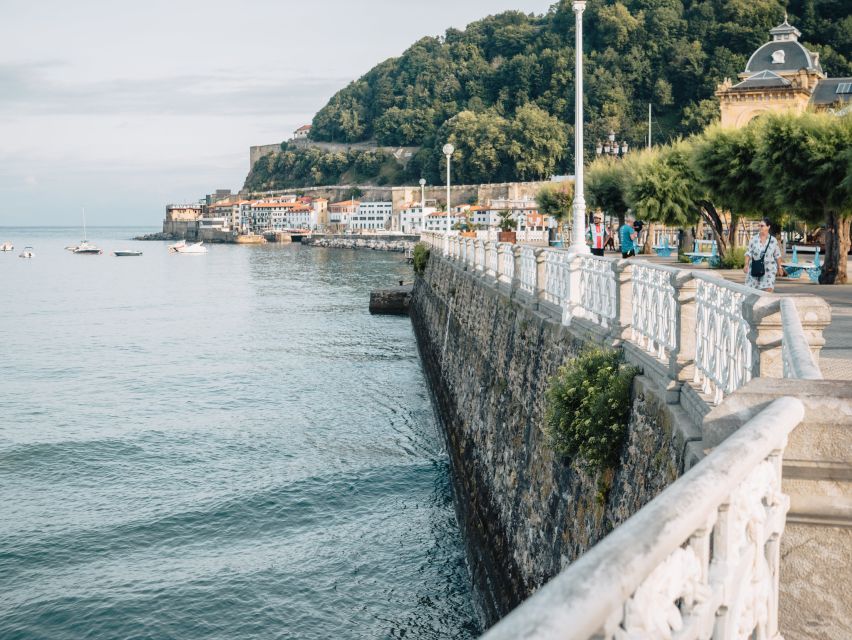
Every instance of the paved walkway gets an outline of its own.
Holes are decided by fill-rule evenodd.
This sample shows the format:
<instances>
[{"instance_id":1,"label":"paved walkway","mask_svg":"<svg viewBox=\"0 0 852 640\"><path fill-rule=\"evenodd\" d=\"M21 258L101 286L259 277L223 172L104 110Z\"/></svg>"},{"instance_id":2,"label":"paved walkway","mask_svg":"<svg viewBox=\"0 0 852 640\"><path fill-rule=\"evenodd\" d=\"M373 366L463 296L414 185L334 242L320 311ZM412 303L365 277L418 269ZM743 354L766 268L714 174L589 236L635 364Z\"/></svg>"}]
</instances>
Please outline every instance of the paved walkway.
<instances>
[{"instance_id":1,"label":"paved walkway","mask_svg":"<svg viewBox=\"0 0 852 640\"><path fill-rule=\"evenodd\" d=\"M805 293L820 296L830 304L832 309L832 323L823 331L826 342L820 354L819 365L825 379L852 381L852 284L840 285L824 285L812 284L804 273L799 280L788 280L781 278L777 279L775 292L781 294L796 294ZM706 265L696 265L677 263L676 257L662 258L655 255L650 256L640 255L639 258L646 258L653 262L686 268L707 269ZM740 270L716 270L715 272L733 282L744 284L745 274ZM847 272L852 274L852 259L847 264Z\"/></svg>"}]
</instances>

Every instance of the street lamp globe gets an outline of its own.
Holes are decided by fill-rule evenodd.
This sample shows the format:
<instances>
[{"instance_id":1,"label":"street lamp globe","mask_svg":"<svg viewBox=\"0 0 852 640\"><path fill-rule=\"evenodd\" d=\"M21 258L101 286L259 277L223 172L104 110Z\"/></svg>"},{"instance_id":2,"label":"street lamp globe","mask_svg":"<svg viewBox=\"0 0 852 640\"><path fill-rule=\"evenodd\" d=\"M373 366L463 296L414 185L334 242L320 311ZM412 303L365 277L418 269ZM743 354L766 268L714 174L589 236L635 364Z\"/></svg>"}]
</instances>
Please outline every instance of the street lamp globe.
<instances>
[{"instance_id":1,"label":"street lamp globe","mask_svg":"<svg viewBox=\"0 0 852 640\"><path fill-rule=\"evenodd\" d=\"M443 150L444 155L448 157L452 155L455 150L454 146L452 144L448 143L443 146L442 152Z\"/></svg>"},{"instance_id":2,"label":"street lamp globe","mask_svg":"<svg viewBox=\"0 0 852 640\"><path fill-rule=\"evenodd\" d=\"M419 181L419 186L420 184L421 188L425 186L426 182L427 181L423 178L422 177Z\"/></svg>"}]
</instances>

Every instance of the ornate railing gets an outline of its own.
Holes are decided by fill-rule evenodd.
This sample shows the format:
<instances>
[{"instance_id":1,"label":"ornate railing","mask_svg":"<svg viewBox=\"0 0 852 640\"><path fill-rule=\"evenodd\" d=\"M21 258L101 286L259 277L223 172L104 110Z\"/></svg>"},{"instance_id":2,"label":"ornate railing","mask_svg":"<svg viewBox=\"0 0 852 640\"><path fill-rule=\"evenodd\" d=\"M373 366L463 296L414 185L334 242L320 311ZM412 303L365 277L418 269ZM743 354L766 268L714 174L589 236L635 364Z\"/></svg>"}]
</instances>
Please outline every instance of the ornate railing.
<instances>
[{"instance_id":1,"label":"ornate railing","mask_svg":"<svg viewBox=\"0 0 852 640\"><path fill-rule=\"evenodd\" d=\"M795 297L781 305L780 298L735 284L708 273L652 264L642 259L623 260L570 253L564 250L503 243L483 243L475 239L426 233L422 239L450 260L466 268L483 272L511 291L520 290L532 304L541 305L567 323L586 323L598 338L625 341L638 347L636 358L675 381L674 402L682 385L690 385L709 404L715 404L756 376L814 378L820 371L808 353L822 344L821 329L828 320L817 320L807 333L790 319L800 316L796 311L802 304L828 317L826 303L812 296Z\"/></svg>"},{"instance_id":2,"label":"ornate railing","mask_svg":"<svg viewBox=\"0 0 852 640\"><path fill-rule=\"evenodd\" d=\"M632 269L632 288L631 293L633 301L642 301L642 304L633 304L632 309L631 335L634 342L659 359L668 358L670 354L678 348L677 339L677 301L676 292L671 278L676 269L648 264L634 263Z\"/></svg>"},{"instance_id":3,"label":"ornate railing","mask_svg":"<svg viewBox=\"0 0 852 640\"><path fill-rule=\"evenodd\" d=\"M616 286L615 273L613 269L614 261L588 255L577 256L578 267L580 272L579 293L577 304L577 309L581 309L586 317L597 324L606 327L610 326L615 317L616 309Z\"/></svg>"},{"instance_id":4,"label":"ornate railing","mask_svg":"<svg viewBox=\"0 0 852 640\"><path fill-rule=\"evenodd\" d=\"M536 289L537 252L532 246L520 246L520 253L519 289L533 295Z\"/></svg>"},{"instance_id":5,"label":"ornate railing","mask_svg":"<svg viewBox=\"0 0 852 640\"><path fill-rule=\"evenodd\" d=\"M506 640L520 638L561 638L617 640L632 638L676 638L680 640L762 638L778 638L778 583L781 537L790 500L781 490L781 461L789 433L802 421L805 409L799 400L788 397L778 399L725 440L705 458L486 633L485 640Z\"/></svg>"},{"instance_id":6,"label":"ornate railing","mask_svg":"<svg viewBox=\"0 0 852 640\"><path fill-rule=\"evenodd\" d=\"M701 386L702 391L712 396L714 404L718 404L724 395L738 389L750 380L754 374L753 338L750 334L750 325L744 317L744 300L750 291L727 282L708 278L699 280L696 296L696 346L694 383Z\"/></svg>"}]
</instances>

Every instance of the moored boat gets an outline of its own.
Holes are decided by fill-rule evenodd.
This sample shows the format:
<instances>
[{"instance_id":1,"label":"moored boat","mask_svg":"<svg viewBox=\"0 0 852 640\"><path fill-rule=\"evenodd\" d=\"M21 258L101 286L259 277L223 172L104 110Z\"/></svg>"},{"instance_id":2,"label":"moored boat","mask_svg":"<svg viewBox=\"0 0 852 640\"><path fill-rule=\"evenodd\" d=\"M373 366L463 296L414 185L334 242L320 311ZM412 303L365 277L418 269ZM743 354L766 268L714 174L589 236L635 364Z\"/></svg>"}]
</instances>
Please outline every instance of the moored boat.
<instances>
[{"instance_id":1,"label":"moored boat","mask_svg":"<svg viewBox=\"0 0 852 640\"><path fill-rule=\"evenodd\" d=\"M140 256L144 253L142 251L130 250L116 250L113 252L115 256L120 257Z\"/></svg>"},{"instance_id":2,"label":"moored boat","mask_svg":"<svg viewBox=\"0 0 852 640\"><path fill-rule=\"evenodd\" d=\"M24 258L33 258L34 256L34 252L33 247L29 246L25 246L21 253L20 252L19 257Z\"/></svg>"},{"instance_id":3,"label":"moored boat","mask_svg":"<svg viewBox=\"0 0 852 640\"><path fill-rule=\"evenodd\" d=\"M188 244L184 241L180 241L174 245L170 246L168 250L182 254L206 254L208 251L207 247L203 247L203 241L190 244Z\"/></svg>"},{"instance_id":4,"label":"moored boat","mask_svg":"<svg viewBox=\"0 0 852 640\"><path fill-rule=\"evenodd\" d=\"M2 245L0 245L0 251L6 252L13 251L14 247L12 243L7 241L7 242L2 243Z\"/></svg>"}]
</instances>

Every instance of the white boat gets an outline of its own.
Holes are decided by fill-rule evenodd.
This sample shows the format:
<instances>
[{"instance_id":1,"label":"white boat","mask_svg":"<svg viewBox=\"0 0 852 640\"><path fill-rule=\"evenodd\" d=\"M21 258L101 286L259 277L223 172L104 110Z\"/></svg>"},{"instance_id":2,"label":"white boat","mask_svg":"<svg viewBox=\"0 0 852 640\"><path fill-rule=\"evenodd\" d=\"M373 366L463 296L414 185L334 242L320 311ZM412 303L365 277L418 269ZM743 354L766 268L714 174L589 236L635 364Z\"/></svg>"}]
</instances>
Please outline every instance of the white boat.
<instances>
[{"instance_id":1,"label":"white boat","mask_svg":"<svg viewBox=\"0 0 852 640\"><path fill-rule=\"evenodd\" d=\"M0 251L6 252L13 251L14 247L12 243L7 241L0 245Z\"/></svg>"},{"instance_id":2,"label":"white boat","mask_svg":"<svg viewBox=\"0 0 852 640\"><path fill-rule=\"evenodd\" d=\"M25 246L21 253L20 252L19 257L24 258L33 258L34 256L34 252L32 247L30 246Z\"/></svg>"},{"instance_id":3,"label":"white boat","mask_svg":"<svg viewBox=\"0 0 852 640\"><path fill-rule=\"evenodd\" d=\"M169 252L177 252L182 248L186 246L186 242L185 240L181 240L172 245L169 245L168 248Z\"/></svg>"},{"instance_id":4,"label":"white boat","mask_svg":"<svg viewBox=\"0 0 852 640\"><path fill-rule=\"evenodd\" d=\"M142 251L130 250L116 250L113 252L115 256L120 257L140 256L144 253Z\"/></svg>"},{"instance_id":5,"label":"white boat","mask_svg":"<svg viewBox=\"0 0 852 640\"><path fill-rule=\"evenodd\" d=\"M83 208L82 219L83 217L83 239L78 246L70 247L65 248L76 254L87 255L99 255L103 253L103 251L94 245L88 242L86 230L85 211Z\"/></svg>"},{"instance_id":6,"label":"white boat","mask_svg":"<svg viewBox=\"0 0 852 640\"><path fill-rule=\"evenodd\" d=\"M171 251L182 254L206 254L208 251L207 247L203 247L203 241L190 244L188 244L184 241L181 241L169 247Z\"/></svg>"}]
</instances>

